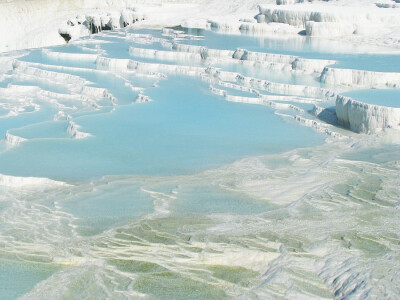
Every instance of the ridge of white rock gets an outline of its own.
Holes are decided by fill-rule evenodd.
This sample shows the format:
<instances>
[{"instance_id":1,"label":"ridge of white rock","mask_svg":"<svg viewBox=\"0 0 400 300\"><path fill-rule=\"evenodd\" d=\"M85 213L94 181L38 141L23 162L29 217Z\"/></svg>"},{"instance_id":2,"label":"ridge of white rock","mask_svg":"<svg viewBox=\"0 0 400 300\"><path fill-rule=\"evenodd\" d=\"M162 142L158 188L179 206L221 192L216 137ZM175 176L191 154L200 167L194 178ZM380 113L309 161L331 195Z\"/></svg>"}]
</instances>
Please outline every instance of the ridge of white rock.
<instances>
[{"instance_id":1,"label":"ridge of white rock","mask_svg":"<svg viewBox=\"0 0 400 300\"><path fill-rule=\"evenodd\" d=\"M150 102L153 100L149 99L151 98L141 93L137 96L137 97L135 101L135 103L143 103Z\"/></svg>"},{"instance_id":2,"label":"ridge of white rock","mask_svg":"<svg viewBox=\"0 0 400 300\"><path fill-rule=\"evenodd\" d=\"M10 134L7 130L5 137L5 142L10 145L12 146L16 146L23 142L27 140L27 139L17 136Z\"/></svg>"},{"instance_id":3,"label":"ridge of white rock","mask_svg":"<svg viewBox=\"0 0 400 300\"><path fill-rule=\"evenodd\" d=\"M326 22L307 21L305 25L306 33L307 36L311 36L328 37L332 38L333 37L350 36L357 33L358 27L351 23Z\"/></svg>"},{"instance_id":4,"label":"ridge of white rock","mask_svg":"<svg viewBox=\"0 0 400 300\"><path fill-rule=\"evenodd\" d=\"M347 86L361 88L400 88L400 73L388 72L380 72L360 70L350 69L346 69L334 68L326 67L323 71L320 79L322 83Z\"/></svg>"},{"instance_id":5,"label":"ridge of white rock","mask_svg":"<svg viewBox=\"0 0 400 300\"><path fill-rule=\"evenodd\" d=\"M293 118L298 122L298 123L303 125L304 126L310 127L318 131L334 138L342 139L347 137L339 133L334 130L334 126L315 120L312 120L298 115Z\"/></svg>"},{"instance_id":6,"label":"ridge of white rock","mask_svg":"<svg viewBox=\"0 0 400 300\"><path fill-rule=\"evenodd\" d=\"M295 27L288 25L290 24L278 23L261 23L243 22L245 23L241 23L239 27L239 31L246 31L250 33L257 34L268 34L272 33L279 34L297 34L299 30Z\"/></svg>"},{"instance_id":7,"label":"ridge of white rock","mask_svg":"<svg viewBox=\"0 0 400 300\"><path fill-rule=\"evenodd\" d=\"M245 49L237 49L232 56L233 58L241 60L246 60L258 62L265 62L276 63L289 66L291 70L307 73L321 73L327 65L331 65L337 63L337 62L333 60L311 59L302 58L298 56L288 55L269 53L255 52L249 51ZM282 69L286 69L283 66Z\"/></svg>"},{"instance_id":8,"label":"ridge of white rock","mask_svg":"<svg viewBox=\"0 0 400 300\"><path fill-rule=\"evenodd\" d=\"M127 59L119 59L102 57L98 57L96 61L96 65L100 67L109 70L119 71L126 72L133 71L148 74L154 74L161 78L166 76L161 73L183 74L189 76L200 76L200 74L204 72L204 68L192 66L172 65L153 63L145 63Z\"/></svg>"},{"instance_id":9,"label":"ridge of white rock","mask_svg":"<svg viewBox=\"0 0 400 300\"><path fill-rule=\"evenodd\" d=\"M132 25L137 22L145 19L145 15L134 8L125 8L119 13L108 13L96 14L92 13L84 16L79 15L74 19L69 19L65 25L59 28L59 33L65 40L67 42L78 37L90 34L95 34L101 32L105 30L113 30L123 28Z\"/></svg>"},{"instance_id":10,"label":"ridge of white rock","mask_svg":"<svg viewBox=\"0 0 400 300\"><path fill-rule=\"evenodd\" d=\"M218 60L225 60L234 63L239 63L251 66L256 66L271 70L293 71L311 74L316 73L320 74L325 67L336 63L336 61L315 59L307 59L296 56L275 54L271 53L252 52L245 49L237 49L236 51L213 49L205 47L180 44L175 43L169 48L176 51L165 51L152 49L131 47L129 49L130 55L139 57L169 60L173 60L200 61L209 59Z\"/></svg>"},{"instance_id":11,"label":"ridge of white rock","mask_svg":"<svg viewBox=\"0 0 400 300\"><path fill-rule=\"evenodd\" d=\"M115 104L117 100L107 89L94 87L90 86L83 86L81 92L81 94L87 96L97 98L97 99L101 98L105 98L109 100L112 104Z\"/></svg>"},{"instance_id":12,"label":"ridge of white rock","mask_svg":"<svg viewBox=\"0 0 400 300\"><path fill-rule=\"evenodd\" d=\"M293 62L297 57L298 56L271 53L255 52L249 51L246 49L242 49L238 48L232 55L234 59L244 60L261 61L277 62L280 63L292 64Z\"/></svg>"},{"instance_id":13,"label":"ridge of white rock","mask_svg":"<svg viewBox=\"0 0 400 300\"><path fill-rule=\"evenodd\" d=\"M306 111L292 104L276 102L281 100L274 97L253 97L237 96L231 95L226 91L222 89L217 88L210 84L210 91L215 94L224 97L225 100L232 102L261 105L268 106L272 108L277 111L284 110L290 110L296 113L303 113ZM327 135L334 138L344 138L343 135L335 131L335 127L330 124L327 124L317 120L312 120L300 115L291 115L280 112L275 112L275 114L288 118L292 118L301 125L304 126L310 127L317 131Z\"/></svg>"},{"instance_id":14,"label":"ridge of white rock","mask_svg":"<svg viewBox=\"0 0 400 300\"><path fill-rule=\"evenodd\" d=\"M55 81L66 84L69 83L81 86L86 84L89 82L84 79L78 76L74 75L57 72L45 70L33 67L33 64L22 62L14 59L13 66L14 71L20 72L27 75L31 75L40 78L51 79L49 80Z\"/></svg>"},{"instance_id":15,"label":"ridge of white rock","mask_svg":"<svg viewBox=\"0 0 400 300\"><path fill-rule=\"evenodd\" d=\"M308 24L308 34L328 37L341 35L348 36L354 27L355 29L348 39L353 41L399 47L400 25L397 9L393 8L387 9L378 8L375 0L306 1L298 0L232 0L145 0L77 0L61 1L39 0L8 0L1 3L0 16L0 52L27 48L40 47L65 43L65 39L69 39L106 29L120 28L144 17L146 20L133 25L161 28L167 26L181 25L196 28L206 28L210 26L231 31L245 30L256 33L296 33L305 28L308 21L328 24ZM261 3L256 19L259 23L254 23L254 17L257 13L257 6ZM330 25L329 22L337 23L337 26Z\"/></svg>"},{"instance_id":16,"label":"ridge of white rock","mask_svg":"<svg viewBox=\"0 0 400 300\"><path fill-rule=\"evenodd\" d=\"M233 56L234 52L235 51L229 50L212 49L207 47L202 46L190 45L184 44L174 43L171 48L173 50L180 52L185 52L190 53L199 54L202 59L206 59L210 57L215 58L230 58Z\"/></svg>"},{"instance_id":17,"label":"ridge of white rock","mask_svg":"<svg viewBox=\"0 0 400 300\"><path fill-rule=\"evenodd\" d=\"M259 5L259 13L256 18L259 23L267 23L274 22L283 23L298 27L305 28L307 21L321 22L346 23L350 24L355 23L363 24L365 23L396 24L400 24L400 21L396 12L384 12L374 9L371 7L346 6L345 9L340 9L336 6L316 4L304 4L302 5L289 5L276 7L271 5Z\"/></svg>"},{"instance_id":18,"label":"ridge of white rock","mask_svg":"<svg viewBox=\"0 0 400 300\"><path fill-rule=\"evenodd\" d=\"M326 1L324 2L332 1L336 1L334 0L276 0L276 4L279 5L289 5L299 3L309 2L320 1Z\"/></svg>"},{"instance_id":19,"label":"ridge of white rock","mask_svg":"<svg viewBox=\"0 0 400 300\"><path fill-rule=\"evenodd\" d=\"M1 1L0 18L0 35L3 39L0 42L0 52L28 48L42 47L51 45L62 44L71 39L106 29L114 29L128 26L144 18L146 14L136 10L131 6L135 4L144 5L136 1L119 0L115 1L99 0L76 0L62 1L40 0L31 1L27 0L9 0L5 1ZM160 0L159 3L167 2Z\"/></svg>"},{"instance_id":20,"label":"ridge of white rock","mask_svg":"<svg viewBox=\"0 0 400 300\"><path fill-rule=\"evenodd\" d=\"M316 98L321 98L323 99L332 97L336 94L332 90L323 88L303 85L298 85L281 83L271 82L271 81L244 76L238 73L218 70L214 68L207 68L206 71L211 77L217 78L226 81L236 82L238 84L246 87L253 88L266 91L272 93L289 95L309 97Z\"/></svg>"},{"instance_id":21,"label":"ridge of white rock","mask_svg":"<svg viewBox=\"0 0 400 300\"><path fill-rule=\"evenodd\" d=\"M105 75L110 73L106 70L97 69L93 69L82 67L71 67L60 65L52 65L40 63L28 62L22 61L18 61L14 60L18 69L19 66L28 67L34 67L34 69L38 69L42 67L49 70L49 72L53 72L60 73L60 76L67 75L64 82L67 82L68 77L71 78L73 84L75 79L82 83L89 84L92 83L83 78L76 75L65 74L71 72L77 72L93 74L101 74ZM154 76L143 73L135 73L135 76L142 77L149 77L153 78ZM112 74L125 82L127 80L115 73ZM98 57L102 57L99 55L97 55L96 62Z\"/></svg>"},{"instance_id":22,"label":"ridge of white rock","mask_svg":"<svg viewBox=\"0 0 400 300\"><path fill-rule=\"evenodd\" d=\"M137 44L150 45L156 43L168 43L169 47L172 45L172 42L166 41L168 40L161 38L151 36L153 35L147 34L135 33L131 33L127 32L124 40L131 41Z\"/></svg>"},{"instance_id":23,"label":"ridge of white rock","mask_svg":"<svg viewBox=\"0 0 400 300\"><path fill-rule=\"evenodd\" d=\"M76 53L58 52L52 51L48 49L42 49L42 52L44 56L57 60L65 60L80 61L84 61L95 62L96 58L97 58L98 54L90 53Z\"/></svg>"},{"instance_id":24,"label":"ridge of white rock","mask_svg":"<svg viewBox=\"0 0 400 300\"><path fill-rule=\"evenodd\" d=\"M345 126L358 133L372 133L388 128L393 128L400 129L400 108L386 107L359 102L349 97L338 95L336 101L336 114L339 121L343 126Z\"/></svg>"},{"instance_id":25,"label":"ridge of white rock","mask_svg":"<svg viewBox=\"0 0 400 300\"><path fill-rule=\"evenodd\" d=\"M150 49L130 47L129 50L130 55L148 58L153 58L167 60L177 60L175 59L188 61L190 60L201 61L201 58L202 59L200 55L196 53L184 52L166 51Z\"/></svg>"},{"instance_id":26,"label":"ridge of white rock","mask_svg":"<svg viewBox=\"0 0 400 300\"><path fill-rule=\"evenodd\" d=\"M74 139L83 139L92 136L90 133L83 132L79 130L80 128L81 127L72 121L69 121L69 123L67 129L68 134Z\"/></svg>"},{"instance_id":27,"label":"ridge of white rock","mask_svg":"<svg viewBox=\"0 0 400 300\"><path fill-rule=\"evenodd\" d=\"M323 99L319 98L304 97L291 95L268 95L260 93L259 91L253 88L246 86L244 86L230 82L223 81L209 78L202 78L210 84L210 89L215 93L219 95L223 96L228 93L225 90L216 88L215 89L214 84L217 84L223 87L229 88L250 93L252 93L259 98L263 100L270 101L290 102L301 103L311 103L316 104L324 101Z\"/></svg>"},{"instance_id":28,"label":"ridge of white rock","mask_svg":"<svg viewBox=\"0 0 400 300\"><path fill-rule=\"evenodd\" d=\"M315 36L341 39L346 41L366 43L372 43L382 46L400 47L399 39L400 35L400 20L397 9L379 9L374 1L335 1L312 3L296 3L304 1L285 1L284 5L272 5L268 4L259 6L259 13L256 17L258 24L287 24L294 28L297 28L297 32L303 32L309 36Z\"/></svg>"},{"instance_id":29,"label":"ridge of white rock","mask_svg":"<svg viewBox=\"0 0 400 300\"><path fill-rule=\"evenodd\" d=\"M38 186L42 188L44 186L68 186L70 185L60 181L55 181L47 178L35 177L20 177L0 174L0 186L13 187L11 188L26 187L33 187Z\"/></svg>"}]
</instances>

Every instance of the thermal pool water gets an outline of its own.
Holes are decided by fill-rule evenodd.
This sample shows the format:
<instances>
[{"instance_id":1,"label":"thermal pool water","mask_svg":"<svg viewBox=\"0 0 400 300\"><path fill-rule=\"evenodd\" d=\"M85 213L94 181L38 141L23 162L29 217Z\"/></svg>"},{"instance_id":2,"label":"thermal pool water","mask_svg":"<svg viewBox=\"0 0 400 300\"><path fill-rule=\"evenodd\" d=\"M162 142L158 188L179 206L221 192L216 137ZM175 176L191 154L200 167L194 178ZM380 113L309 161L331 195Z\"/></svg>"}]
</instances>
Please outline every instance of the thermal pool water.
<instances>
[{"instance_id":1,"label":"thermal pool water","mask_svg":"<svg viewBox=\"0 0 400 300\"><path fill-rule=\"evenodd\" d=\"M349 68L386 72L400 72L398 54L378 53L358 46L298 36L288 40L181 28L166 28L162 30L128 29L94 35L74 41L66 46L32 50L1 56L10 63L0 74L0 133L4 138L0 143L0 299L128 299L146 297L153 299L214 299L235 298L258 299L285 298L307 299L358 298L395 298L399 295L400 249L399 224L400 178L400 135L397 129L389 129L370 135L352 133L337 122L334 109L336 96L341 93L362 101L391 106L399 94L397 89L373 90L354 84L322 83L322 74L327 67ZM380 63L396 57L392 64ZM382 94L392 101L380 101Z\"/></svg>"}]
</instances>

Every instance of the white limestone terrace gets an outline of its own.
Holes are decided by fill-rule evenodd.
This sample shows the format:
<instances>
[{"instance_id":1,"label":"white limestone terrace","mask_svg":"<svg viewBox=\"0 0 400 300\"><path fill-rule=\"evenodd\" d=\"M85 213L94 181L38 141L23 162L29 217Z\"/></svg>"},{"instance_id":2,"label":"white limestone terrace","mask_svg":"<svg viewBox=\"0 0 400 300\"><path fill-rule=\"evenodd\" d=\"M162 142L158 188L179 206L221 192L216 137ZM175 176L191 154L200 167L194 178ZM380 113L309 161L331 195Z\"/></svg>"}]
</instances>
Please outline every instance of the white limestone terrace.
<instances>
[{"instance_id":1,"label":"white limestone terrace","mask_svg":"<svg viewBox=\"0 0 400 300\"><path fill-rule=\"evenodd\" d=\"M238 31L239 29L251 31L260 34L268 34L272 32L295 34L302 30L313 36L333 37L352 41L400 48L400 21L398 8L379 8L374 0L303 1L275 0L242 0L228 1L202 0L198 1L190 0L72 0L55 1L47 0L0 0L0 52L27 48L40 47L65 43L64 38L74 38L107 29L119 28L129 25L157 28L179 25L190 27L203 27L212 26L220 29Z\"/></svg>"},{"instance_id":2,"label":"white limestone terrace","mask_svg":"<svg viewBox=\"0 0 400 300\"><path fill-rule=\"evenodd\" d=\"M321 82L330 84L335 85L339 85L360 88L400 88L400 73L390 72L378 72L362 70L349 69L345 69L325 67L322 73L320 78Z\"/></svg>"},{"instance_id":3,"label":"white limestone terrace","mask_svg":"<svg viewBox=\"0 0 400 300\"><path fill-rule=\"evenodd\" d=\"M155 76L161 79L171 74L179 74L199 77L209 82L211 91L222 96L229 101L266 105L278 111L290 109L293 113L284 116L293 117L301 124L313 127L330 135L339 137L334 127L319 121L310 119L300 115L305 111L292 104L285 104L281 102L304 103L315 104L314 115L318 117L324 110L318 106L320 102L330 99L339 99L334 90L295 84L286 84L244 76L240 73L224 71L217 68L200 66L184 65L184 61L179 64L148 63L136 61L132 59L117 59L104 57L100 54L72 53L54 52L47 49L42 51L43 55L57 59L94 61L99 69L87 69L81 68L80 71L100 73L110 71L119 73L130 72L138 72L147 76ZM136 55L153 56L159 58L169 57L176 60L182 55L187 59L200 61L205 59L222 60L228 60L234 62L262 62L279 67L284 66L282 70L295 72L311 70L318 75L323 83L327 83L331 86L341 86L355 88L400 87L398 73L389 73L328 68L324 66L335 62L331 61L305 59L290 55L253 52L241 49L235 51L212 49L202 47L173 43L165 46L170 47L171 51L160 51L152 49L129 48L130 52ZM87 86L89 82L78 76L66 74L60 72L77 70L76 68L61 66L47 66L39 63L25 62L16 59L13 63L13 77L24 78L28 76L57 83L61 82L75 95L79 95L78 100L96 108L98 99L108 99L112 105L116 105L117 99L105 89ZM371 133L388 127L397 128L396 121L392 116L398 114L398 110L381 109L379 114L366 112L365 117L353 117L360 113L356 109L363 107L368 109L372 105L346 105L346 113L337 100L337 116L340 123L356 132ZM215 87L215 84L228 88L250 92L255 97L245 97L232 95ZM69 135L73 138L85 138L90 135L80 132L71 120L68 129ZM38 90L34 93L41 99L51 98L60 99L60 95L48 91ZM5 140L11 145L17 145L23 141L12 135L8 134ZM151 100L141 93L135 102L139 103ZM132 91L143 92L140 88L132 87ZM302 68L293 66L302 61ZM335 123L334 114L330 121L331 125ZM279 95L264 95L262 91ZM53 70L41 70L42 67Z\"/></svg>"},{"instance_id":4,"label":"white limestone terrace","mask_svg":"<svg viewBox=\"0 0 400 300\"><path fill-rule=\"evenodd\" d=\"M77 139L89 138L90 134L83 132L69 115L67 111L74 111L78 108L97 110L104 103L110 106L118 105L118 100L107 89L90 86L91 82L79 76L71 74L99 74L114 73L123 82L123 73L139 74L143 77L148 76L163 79L169 75L179 74L198 77L209 83L211 92L222 95L227 101L240 102L268 106L275 110L281 116L293 119L302 125L309 126L330 136L341 137L336 131L335 127L317 120L302 109L290 103L309 104L317 104L335 96L333 91L316 87L280 83L244 76L240 73L224 71L213 67L178 64L148 63L136 61L132 59L123 59L109 58L102 56L101 51L97 54L58 52L48 49L40 50L42 55L59 61L88 61L96 63L97 69L69 67L61 65L49 65L33 62L26 62L17 58L9 66L9 78L24 80L29 79L45 81L52 85L62 84L70 94L63 94L45 90L38 87L9 85L5 88L0 89L0 95L12 97L17 100L21 99L28 100L27 95L45 102L49 102L57 106L59 112L55 118L67 121L67 132L70 138ZM208 59L228 59L233 62L238 62L250 60L261 61L286 65L290 67L299 57L287 55L257 53L242 50L232 51L196 48L179 44L174 44L170 47L178 51L161 51L162 57L169 53L176 60L175 54L194 55L201 61L202 55ZM26 140L17 134L6 132L5 141L9 146L17 146ZM143 88L131 86L132 92L140 93L132 101L138 104L152 100L143 93ZM228 89L249 92L252 97L238 96L229 92L219 92L215 86L220 86ZM16 110L20 109L24 103L16 103ZM313 67L313 60L304 60L310 62ZM325 65L332 61L324 61ZM273 93L279 95L267 95Z\"/></svg>"},{"instance_id":5,"label":"white limestone terrace","mask_svg":"<svg viewBox=\"0 0 400 300\"><path fill-rule=\"evenodd\" d=\"M248 66L256 66L261 67L266 70L275 70L290 71L307 74L316 74L320 76L322 72L328 65L332 65L337 62L333 60L311 59L306 59L299 56L257 52L249 51L245 49L229 50L225 50L213 49L201 46L189 45L174 43L168 44L164 42L164 46L170 51L165 51L152 49L131 47L129 49L130 54L137 57L153 58L169 60L183 60L205 61L210 60L244 64Z\"/></svg>"},{"instance_id":6,"label":"white limestone terrace","mask_svg":"<svg viewBox=\"0 0 400 300\"><path fill-rule=\"evenodd\" d=\"M388 128L400 129L400 108L382 106L364 103L355 100L349 97L338 95L336 102L336 114L338 119L341 124L349 128L353 131L360 133L372 133Z\"/></svg>"},{"instance_id":7,"label":"white limestone terrace","mask_svg":"<svg viewBox=\"0 0 400 300\"><path fill-rule=\"evenodd\" d=\"M0 51L11 50L57 44L63 44L67 40L109 29L118 29L130 25L148 28L178 25L193 27L214 27L230 31L247 30L263 34L276 33L297 34L303 30L309 35L369 43L400 48L400 11L395 8L383 9L370 0L356 1L343 0L333 1L263 1L263 5L254 0L216 1L207 0L197 1L162 0L146 1L109 1L77 0L52 2L47 0L28 1L24 0L0 2ZM332 68L333 60L306 59L298 56L253 52L245 49L229 50L210 49L205 47L180 44L178 35L170 42L160 41L168 51L130 47L130 55L160 59L201 61L208 60L226 60L251 66L261 66L266 69L305 73L318 76L321 82L328 85L351 88L400 88L400 73L389 73ZM146 63L125 59L112 59L103 57L101 53L83 54L55 52L43 50L43 55L53 58L92 61L101 69L122 72L133 71L163 79L169 73L212 79L211 90L224 96L227 100L267 105L279 110L282 106L293 110L293 106L278 105L259 91L288 95L298 97L319 98L323 99L336 97L336 92L318 87L285 84L258 79L216 69L193 66ZM358 105L337 96L337 117L342 124L357 132L369 133L388 127L397 127L397 119L389 116L398 114L397 110L372 108L376 113L371 113L371 105ZM91 87L81 78L52 71L43 71L33 65L15 61L13 76L34 77L49 81L65 82L70 90L81 99L96 108L98 99L107 99L114 105L117 99L105 89ZM255 90L255 98L240 97L227 94L212 86L216 81L225 85L234 84L238 87ZM71 137L84 137L71 120L69 130ZM12 144L18 144L18 139L9 134L6 139ZM141 94L136 103L151 100ZM296 120L315 126L301 117L296 115ZM178 34L173 30L165 30L164 35ZM35 91L43 98L49 91ZM136 36L145 42L152 43L144 36ZM358 116L361 106L363 111L363 117ZM321 112L316 105L315 112ZM133 36L126 35L127 40Z\"/></svg>"}]
</instances>

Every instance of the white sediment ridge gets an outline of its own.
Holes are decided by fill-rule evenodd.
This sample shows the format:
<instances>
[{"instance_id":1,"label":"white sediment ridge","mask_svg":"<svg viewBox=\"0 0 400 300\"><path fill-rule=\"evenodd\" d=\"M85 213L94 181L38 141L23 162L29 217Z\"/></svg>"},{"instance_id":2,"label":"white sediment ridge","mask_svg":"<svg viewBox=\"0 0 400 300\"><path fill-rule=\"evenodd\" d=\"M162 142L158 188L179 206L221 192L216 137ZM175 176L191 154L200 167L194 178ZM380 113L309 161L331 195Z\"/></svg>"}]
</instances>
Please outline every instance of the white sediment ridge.
<instances>
[{"instance_id":1,"label":"white sediment ridge","mask_svg":"<svg viewBox=\"0 0 400 300\"><path fill-rule=\"evenodd\" d=\"M89 133L83 132L79 130L80 128L80 126L75 123L76 122L70 121L69 122L67 129L68 134L74 139L83 139L91 136L91 134Z\"/></svg>"},{"instance_id":2,"label":"white sediment ridge","mask_svg":"<svg viewBox=\"0 0 400 300\"><path fill-rule=\"evenodd\" d=\"M338 95L336 102L336 114L340 123L354 131L360 133L372 133L388 128L400 129L400 108L388 107L364 103L355 100L349 97Z\"/></svg>"},{"instance_id":3,"label":"white sediment ridge","mask_svg":"<svg viewBox=\"0 0 400 300\"><path fill-rule=\"evenodd\" d=\"M21 137L10 134L7 130L5 138L6 143L12 146L16 146L20 144L22 142L26 141L26 139Z\"/></svg>"},{"instance_id":4,"label":"white sediment ridge","mask_svg":"<svg viewBox=\"0 0 400 300\"><path fill-rule=\"evenodd\" d=\"M57 52L51 51L47 49L42 49L42 52L44 56L54 59L59 60L65 60L80 61L95 62L96 58L97 58L97 54L89 53L69 53Z\"/></svg>"},{"instance_id":5,"label":"white sediment ridge","mask_svg":"<svg viewBox=\"0 0 400 300\"><path fill-rule=\"evenodd\" d=\"M12 176L0 174L0 186L4 186L13 188L30 187L56 186L68 186L68 184L64 183L65 182L55 181L47 178L29 177L22 177Z\"/></svg>"},{"instance_id":6,"label":"white sediment ridge","mask_svg":"<svg viewBox=\"0 0 400 300\"><path fill-rule=\"evenodd\" d=\"M360 70L348 69L332 68L326 67L323 71L321 75L321 82L334 85L341 85L353 87L358 88L400 88L400 73L388 72L379 72Z\"/></svg>"},{"instance_id":7,"label":"white sediment ridge","mask_svg":"<svg viewBox=\"0 0 400 300\"><path fill-rule=\"evenodd\" d=\"M245 64L245 65L261 67L267 70L273 70L290 71L311 74L315 73L319 75L323 71L326 66L335 64L337 62L332 60L312 59L307 59L296 56L270 53L254 52L243 49L237 49L236 51L228 50L211 49L206 47L181 44L175 43L167 46L173 51L166 51L142 48L129 47L129 52L132 56L168 60L204 61L211 60Z\"/></svg>"},{"instance_id":8,"label":"white sediment ridge","mask_svg":"<svg viewBox=\"0 0 400 300\"><path fill-rule=\"evenodd\" d=\"M233 58L246 61L253 61L259 63L265 63L274 64L278 66L274 69L290 70L305 73L321 73L326 66L335 64L337 62L333 60L311 59L302 58L297 56L268 53L252 52L245 49L238 49L233 53Z\"/></svg>"},{"instance_id":9,"label":"white sediment ridge","mask_svg":"<svg viewBox=\"0 0 400 300\"><path fill-rule=\"evenodd\" d=\"M400 24L396 11L383 11L377 10L373 7L360 8L360 6L348 6L344 9L340 9L338 6L330 5L323 5L319 3L317 4L289 5L276 7L271 5L260 5L257 20L260 23L264 22L269 23L271 22L284 23L294 26L306 28L307 22L329 23L328 24L336 23L349 26L365 26L368 24ZM338 27L344 29L344 34L346 34L346 27Z\"/></svg>"}]
</instances>

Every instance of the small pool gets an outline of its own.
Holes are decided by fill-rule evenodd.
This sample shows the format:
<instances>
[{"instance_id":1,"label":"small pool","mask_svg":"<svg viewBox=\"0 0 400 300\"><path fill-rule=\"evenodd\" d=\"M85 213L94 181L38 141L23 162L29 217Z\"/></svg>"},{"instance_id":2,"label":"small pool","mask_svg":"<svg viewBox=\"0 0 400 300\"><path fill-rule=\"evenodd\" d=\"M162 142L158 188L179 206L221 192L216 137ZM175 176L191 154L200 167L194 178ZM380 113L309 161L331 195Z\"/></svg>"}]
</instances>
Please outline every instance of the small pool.
<instances>
[{"instance_id":1,"label":"small pool","mask_svg":"<svg viewBox=\"0 0 400 300\"><path fill-rule=\"evenodd\" d=\"M58 180L81 180L116 174L159 175L170 175L189 174L232 162L242 157L273 153L278 153L301 147L306 147L324 143L325 136L305 127L287 121L276 115L272 109L263 106L229 102L211 93L207 84L198 79L176 76L160 82L159 87L148 90L147 94L153 102L119 106L112 113L97 114L79 117L75 121L83 131L93 135L83 140L60 139L30 140L0 155L0 173L18 176L27 176L46 177Z\"/></svg>"},{"instance_id":2,"label":"small pool","mask_svg":"<svg viewBox=\"0 0 400 300\"><path fill-rule=\"evenodd\" d=\"M378 105L383 106L400 108L400 90L388 89L371 89L367 90L360 90L343 93L344 96L350 97L358 101L370 104Z\"/></svg>"}]
</instances>

